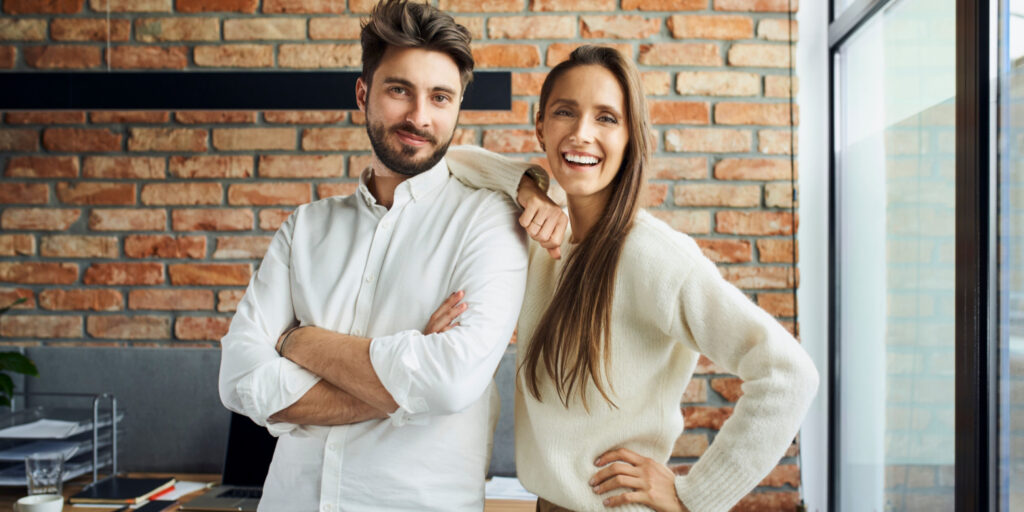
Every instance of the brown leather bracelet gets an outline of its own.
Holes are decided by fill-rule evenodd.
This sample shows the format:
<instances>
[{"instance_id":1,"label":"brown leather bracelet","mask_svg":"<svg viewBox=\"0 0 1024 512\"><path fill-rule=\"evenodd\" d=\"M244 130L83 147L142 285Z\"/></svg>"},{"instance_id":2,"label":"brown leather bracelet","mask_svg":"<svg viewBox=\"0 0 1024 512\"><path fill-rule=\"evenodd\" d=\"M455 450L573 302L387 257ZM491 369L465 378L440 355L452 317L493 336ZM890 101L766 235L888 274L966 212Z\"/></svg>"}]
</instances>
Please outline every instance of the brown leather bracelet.
<instances>
[{"instance_id":1,"label":"brown leather bracelet","mask_svg":"<svg viewBox=\"0 0 1024 512\"><path fill-rule=\"evenodd\" d=\"M292 334L303 326L298 325L290 328L281 336L276 348L278 353L283 356L285 346L288 340Z\"/></svg>"}]
</instances>

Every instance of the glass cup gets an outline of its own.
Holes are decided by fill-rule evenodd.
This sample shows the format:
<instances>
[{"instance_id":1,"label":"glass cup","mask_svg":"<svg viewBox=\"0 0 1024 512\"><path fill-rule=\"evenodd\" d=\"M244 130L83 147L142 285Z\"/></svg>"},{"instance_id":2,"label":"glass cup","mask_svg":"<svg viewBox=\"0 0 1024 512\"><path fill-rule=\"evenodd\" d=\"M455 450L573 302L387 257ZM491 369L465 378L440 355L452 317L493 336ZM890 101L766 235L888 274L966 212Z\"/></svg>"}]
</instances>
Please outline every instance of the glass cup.
<instances>
[{"instance_id":1,"label":"glass cup","mask_svg":"<svg viewBox=\"0 0 1024 512\"><path fill-rule=\"evenodd\" d=\"M36 453L28 456L25 460L28 491L28 495L48 494L62 496L64 454L60 452L51 452L49 453Z\"/></svg>"}]
</instances>

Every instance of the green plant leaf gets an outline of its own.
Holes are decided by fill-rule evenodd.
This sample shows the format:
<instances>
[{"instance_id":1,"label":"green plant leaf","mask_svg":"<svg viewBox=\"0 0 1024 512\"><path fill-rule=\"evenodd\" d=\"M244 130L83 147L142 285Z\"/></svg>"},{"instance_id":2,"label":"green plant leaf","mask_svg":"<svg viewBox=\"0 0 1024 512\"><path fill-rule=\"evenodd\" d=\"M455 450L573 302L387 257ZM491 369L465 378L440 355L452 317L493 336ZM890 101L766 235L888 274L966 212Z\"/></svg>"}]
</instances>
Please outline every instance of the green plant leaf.
<instances>
[{"instance_id":1,"label":"green plant leaf","mask_svg":"<svg viewBox=\"0 0 1024 512\"><path fill-rule=\"evenodd\" d=\"M15 352L0 352L0 371L9 371L32 376L38 376L38 370L32 361L22 354Z\"/></svg>"},{"instance_id":2,"label":"green plant leaf","mask_svg":"<svg viewBox=\"0 0 1024 512\"><path fill-rule=\"evenodd\" d=\"M0 396L0 405L1 405L5 407L10 407L11 402L9 401L11 400L6 397L2 396Z\"/></svg>"},{"instance_id":3,"label":"green plant leaf","mask_svg":"<svg viewBox=\"0 0 1024 512\"><path fill-rule=\"evenodd\" d=\"M0 372L0 393L3 397L8 398L13 395L14 386L13 381L9 375Z\"/></svg>"},{"instance_id":4,"label":"green plant leaf","mask_svg":"<svg viewBox=\"0 0 1024 512\"><path fill-rule=\"evenodd\" d=\"M13 307L27 301L27 297L20 297L12 303L7 306L0 308L0 315L5 313Z\"/></svg>"}]
</instances>

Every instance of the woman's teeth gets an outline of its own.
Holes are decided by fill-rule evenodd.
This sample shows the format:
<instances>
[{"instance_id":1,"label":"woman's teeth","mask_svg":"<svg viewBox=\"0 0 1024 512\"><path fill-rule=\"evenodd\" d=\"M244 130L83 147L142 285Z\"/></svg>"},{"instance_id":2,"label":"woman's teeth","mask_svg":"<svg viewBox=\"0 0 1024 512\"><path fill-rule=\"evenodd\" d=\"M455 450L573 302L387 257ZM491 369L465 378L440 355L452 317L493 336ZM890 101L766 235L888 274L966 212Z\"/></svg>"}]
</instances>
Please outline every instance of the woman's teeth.
<instances>
[{"instance_id":1,"label":"woman's teeth","mask_svg":"<svg viewBox=\"0 0 1024 512\"><path fill-rule=\"evenodd\" d=\"M589 156L566 154L562 155L568 162L577 164L586 165L592 165L597 164L599 160L595 157Z\"/></svg>"}]
</instances>

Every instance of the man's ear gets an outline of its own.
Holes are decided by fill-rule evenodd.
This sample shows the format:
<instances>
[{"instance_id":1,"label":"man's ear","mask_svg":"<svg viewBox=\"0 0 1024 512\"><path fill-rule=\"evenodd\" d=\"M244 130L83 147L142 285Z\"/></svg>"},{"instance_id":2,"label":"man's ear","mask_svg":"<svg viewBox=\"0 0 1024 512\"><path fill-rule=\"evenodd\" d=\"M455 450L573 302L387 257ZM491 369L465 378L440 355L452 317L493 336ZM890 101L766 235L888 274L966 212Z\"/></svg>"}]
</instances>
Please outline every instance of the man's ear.
<instances>
[{"instance_id":1,"label":"man's ear","mask_svg":"<svg viewBox=\"0 0 1024 512\"><path fill-rule=\"evenodd\" d=\"M365 112L367 98L369 87L362 77L358 77L356 84L356 99L359 110Z\"/></svg>"}]
</instances>

